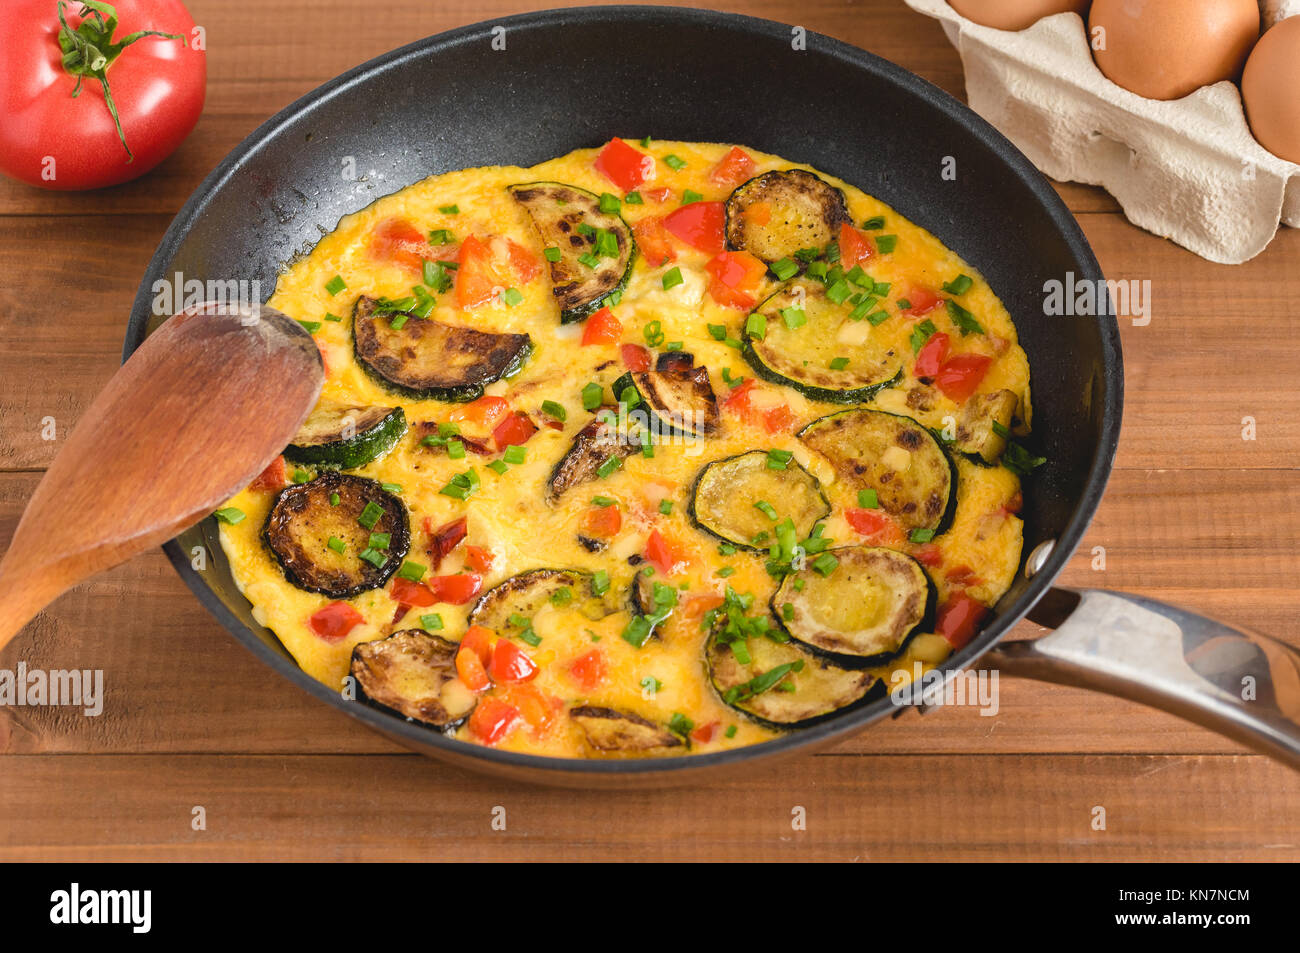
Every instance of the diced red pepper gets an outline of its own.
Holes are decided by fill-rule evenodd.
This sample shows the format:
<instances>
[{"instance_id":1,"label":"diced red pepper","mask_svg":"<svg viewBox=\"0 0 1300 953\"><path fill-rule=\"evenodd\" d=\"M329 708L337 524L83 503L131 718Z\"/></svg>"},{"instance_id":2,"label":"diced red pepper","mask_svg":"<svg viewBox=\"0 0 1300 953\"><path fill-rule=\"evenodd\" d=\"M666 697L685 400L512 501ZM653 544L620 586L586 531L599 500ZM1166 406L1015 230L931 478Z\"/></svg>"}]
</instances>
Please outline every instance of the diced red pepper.
<instances>
[{"instance_id":1,"label":"diced red pepper","mask_svg":"<svg viewBox=\"0 0 1300 953\"><path fill-rule=\"evenodd\" d=\"M584 325L581 344L585 346L592 345L604 345L617 343L621 339L623 332L623 325L608 307L603 307L588 318Z\"/></svg>"},{"instance_id":2,"label":"diced red pepper","mask_svg":"<svg viewBox=\"0 0 1300 953\"><path fill-rule=\"evenodd\" d=\"M506 737L520 719L522 713L514 706L497 698L487 697L480 700L469 719L469 730L478 739L487 745L495 745Z\"/></svg>"},{"instance_id":3,"label":"diced red pepper","mask_svg":"<svg viewBox=\"0 0 1300 953\"><path fill-rule=\"evenodd\" d=\"M598 649L593 649L575 659L569 664L568 669L583 690L587 692L594 691L604 682L608 675L608 666L603 653Z\"/></svg>"},{"instance_id":4,"label":"diced red pepper","mask_svg":"<svg viewBox=\"0 0 1300 953\"><path fill-rule=\"evenodd\" d=\"M507 686L500 690L501 698L518 709L535 737L539 737L549 730L564 707L563 701L557 697L544 693L533 684L523 683Z\"/></svg>"},{"instance_id":5,"label":"diced red pepper","mask_svg":"<svg viewBox=\"0 0 1300 953\"><path fill-rule=\"evenodd\" d=\"M484 396L466 404L461 405L449 413L449 419L453 422L465 422L470 423L483 430L492 430L499 420L509 411L509 403L505 398L498 396Z\"/></svg>"},{"instance_id":6,"label":"diced red pepper","mask_svg":"<svg viewBox=\"0 0 1300 953\"><path fill-rule=\"evenodd\" d=\"M531 436L537 432L537 427L526 414L517 411L506 416L493 430L493 439L498 451L503 451L507 446L516 445L523 445Z\"/></svg>"},{"instance_id":7,"label":"diced red pepper","mask_svg":"<svg viewBox=\"0 0 1300 953\"><path fill-rule=\"evenodd\" d=\"M647 560L660 572L666 575L672 574L681 559L672 546L657 529L653 529L648 538L644 555Z\"/></svg>"},{"instance_id":8,"label":"diced red pepper","mask_svg":"<svg viewBox=\"0 0 1300 953\"><path fill-rule=\"evenodd\" d=\"M749 376L739 385L733 388L723 402L723 408L741 416L746 415L750 408L750 394L755 386L755 378Z\"/></svg>"},{"instance_id":9,"label":"diced red pepper","mask_svg":"<svg viewBox=\"0 0 1300 953\"><path fill-rule=\"evenodd\" d=\"M647 179L650 171L653 167L653 159L629 145L620 138L614 137L597 155L594 161L594 168L625 192L635 190Z\"/></svg>"},{"instance_id":10,"label":"diced red pepper","mask_svg":"<svg viewBox=\"0 0 1300 953\"><path fill-rule=\"evenodd\" d=\"M715 301L724 306L745 310L751 309L757 301L756 294L762 284L767 267L760 259L745 251L724 252L713 257L705 266L711 277L708 291Z\"/></svg>"},{"instance_id":11,"label":"diced red pepper","mask_svg":"<svg viewBox=\"0 0 1300 953\"><path fill-rule=\"evenodd\" d=\"M397 218L389 218L379 224L371 236L368 249L370 256L380 261L392 261L413 272L420 272L425 260L450 259L457 250L451 246L431 246L423 233L408 221Z\"/></svg>"},{"instance_id":12,"label":"diced red pepper","mask_svg":"<svg viewBox=\"0 0 1300 953\"><path fill-rule=\"evenodd\" d=\"M466 545L466 564L477 573L486 574L491 571L494 561L494 557L491 551L483 547L472 545Z\"/></svg>"},{"instance_id":13,"label":"diced red pepper","mask_svg":"<svg viewBox=\"0 0 1300 953\"><path fill-rule=\"evenodd\" d=\"M926 543L916 546L913 550L912 554L916 560L926 566L933 568L942 565L943 559L942 552L936 543Z\"/></svg>"},{"instance_id":14,"label":"diced red pepper","mask_svg":"<svg viewBox=\"0 0 1300 953\"><path fill-rule=\"evenodd\" d=\"M767 225L771 221L772 207L769 202L755 202L744 211L743 215L747 222L753 225L760 227Z\"/></svg>"},{"instance_id":15,"label":"diced red pepper","mask_svg":"<svg viewBox=\"0 0 1300 953\"><path fill-rule=\"evenodd\" d=\"M965 587L980 586L984 581L981 577L977 576L971 567L965 564L951 568L945 572L945 579L952 584Z\"/></svg>"},{"instance_id":16,"label":"diced red pepper","mask_svg":"<svg viewBox=\"0 0 1300 953\"><path fill-rule=\"evenodd\" d=\"M671 243L670 237L664 226L662 216L649 216L636 223L632 228L638 249L650 267L658 267L676 259L676 252Z\"/></svg>"},{"instance_id":17,"label":"diced red pepper","mask_svg":"<svg viewBox=\"0 0 1300 953\"><path fill-rule=\"evenodd\" d=\"M583 535L598 539L607 540L613 538L620 530L622 523L622 518L618 506L611 505L602 507L592 507L585 511L581 520L581 530Z\"/></svg>"},{"instance_id":18,"label":"diced red pepper","mask_svg":"<svg viewBox=\"0 0 1300 953\"><path fill-rule=\"evenodd\" d=\"M287 468L283 455L276 457L248 487L252 490L279 490L288 484Z\"/></svg>"},{"instance_id":19,"label":"diced red pepper","mask_svg":"<svg viewBox=\"0 0 1300 953\"><path fill-rule=\"evenodd\" d=\"M537 676L538 668L535 662L512 642L503 638L496 642L488 669L491 679L498 684L508 684L528 681Z\"/></svg>"},{"instance_id":20,"label":"diced red pepper","mask_svg":"<svg viewBox=\"0 0 1300 953\"><path fill-rule=\"evenodd\" d=\"M769 408L762 413L764 429L770 434L788 431L796 419L794 414L788 404L783 404Z\"/></svg>"},{"instance_id":21,"label":"diced red pepper","mask_svg":"<svg viewBox=\"0 0 1300 953\"><path fill-rule=\"evenodd\" d=\"M452 552L467 535L467 520L464 516L436 528L432 528L430 517L424 517L424 531L431 537L428 553L433 565L433 569L438 569L442 560Z\"/></svg>"},{"instance_id":22,"label":"diced red pepper","mask_svg":"<svg viewBox=\"0 0 1300 953\"><path fill-rule=\"evenodd\" d=\"M390 591L391 597L400 604L405 606L426 607L434 605L437 600L433 591L427 585L401 577L394 577Z\"/></svg>"},{"instance_id":23,"label":"diced red pepper","mask_svg":"<svg viewBox=\"0 0 1300 953\"><path fill-rule=\"evenodd\" d=\"M689 245L705 253L718 254L725 250L724 228L725 224L725 207L723 202L697 201L674 210L664 218L664 226L666 230Z\"/></svg>"},{"instance_id":24,"label":"diced red pepper","mask_svg":"<svg viewBox=\"0 0 1300 953\"><path fill-rule=\"evenodd\" d=\"M934 378L939 372L947 356L950 344L950 338L946 333L940 332L932 335L921 348L917 354L914 366L914 375L919 378Z\"/></svg>"},{"instance_id":25,"label":"diced red pepper","mask_svg":"<svg viewBox=\"0 0 1300 953\"><path fill-rule=\"evenodd\" d=\"M482 305L491 300L499 283L493 268L488 246L475 236L471 235L462 242L457 259L458 265L455 276L455 288L458 307L468 310Z\"/></svg>"},{"instance_id":26,"label":"diced red pepper","mask_svg":"<svg viewBox=\"0 0 1300 953\"><path fill-rule=\"evenodd\" d=\"M664 203L672 196L672 192L670 188L666 187L662 187L646 191L642 194L647 198L656 203Z\"/></svg>"},{"instance_id":27,"label":"diced red pepper","mask_svg":"<svg viewBox=\"0 0 1300 953\"><path fill-rule=\"evenodd\" d=\"M650 365L650 354L647 348L638 344L626 343L621 346L620 352L623 363L631 372L642 372L648 370Z\"/></svg>"},{"instance_id":28,"label":"diced red pepper","mask_svg":"<svg viewBox=\"0 0 1300 953\"><path fill-rule=\"evenodd\" d=\"M754 176L756 165L753 159L741 148L733 146L729 151L710 171L708 177L712 184L732 188Z\"/></svg>"},{"instance_id":29,"label":"diced red pepper","mask_svg":"<svg viewBox=\"0 0 1300 953\"><path fill-rule=\"evenodd\" d=\"M474 599L481 591L482 579L477 573L461 573L456 575L430 577L428 586L437 602L455 605L462 605Z\"/></svg>"},{"instance_id":30,"label":"diced red pepper","mask_svg":"<svg viewBox=\"0 0 1300 953\"><path fill-rule=\"evenodd\" d=\"M492 629L478 625L471 625L460 641L461 649L471 651L477 656L484 667L488 665L491 659L498 637Z\"/></svg>"},{"instance_id":31,"label":"diced red pepper","mask_svg":"<svg viewBox=\"0 0 1300 953\"><path fill-rule=\"evenodd\" d=\"M903 536L901 529L884 510L855 507L846 507L845 512L846 520L856 532L878 544L889 545L896 545L902 542Z\"/></svg>"},{"instance_id":32,"label":"diced red pepper","mask_svg":"<svg viewBox=\"0 0 1300 953\"><path fill-rule=\"evenodd\" d=\"M691 739L699 743L708 743L712 741L715 734L720 726L720 722L715 721L696 727L690 734Z\"/></svg>"},{"instance_id":33,"label":"diced red pepper","mask_svg":"<svg viewBox=\"0 0 1300 953\"><path fill-rule=\"evenodd\" d=\"M509 264L520 284L527 284L537 277L541 270L541 264L539 258L533 251L511 239L507 239Z\"/></svg>"},{"instance_id":34,"label":"diced red pepper","mask_svg":"<svg viewBox=\"0 0 1300 953\"><path fill-rule=\"evenodd\" d=\"M855 265L869 260L874 254L874 247L870 240L861 232L849 223L842 223L839 236L840 264L846 269L850 269Z\"/></svg>"},{"instance_id":35,"label":"diced red pepper","mask_svg":"<svg viewBox=\"0 0 1300 953\"><path fill-rule=\"evenodd\" d=\"M963 592L953 596L938 609L936 620L936 632L948 641L955 650L967 644L977 631L982 620L989 611L986 607Z\"/></svg>"},{"instance_id":36,"label":"diced red pepper","mask_svg":"<svg viewBox=\"0 0 1300 953\"><path fill-rule=\"evenodd\" d=\"M455 657L455 666L460 680L473 692L483 692L492 685L484 665L477 653L472 649L462 645L458 650Z\"/></svg>"},{"instance_id":37,"label":"diced red pepper","mask_svg":"<svg viewBox=\"0 0 1300 953\"><path fill-rule=\"evenodd\" d=\"M919 317L932 311L939 307L943 301L934 291L923 286L913 285L908 288L906 293L903 297L909 303L909 307L902 309L902 313L915 317Z\"/></svg>"},{"instance_id":38,"label":"diced red pepper","mask_svg":"<svg viewBox=\"0 0 1300 953\"><path fill-rule=\"evenodd\" d=\"M963 403L976 391L993 362L993 358L985 355L968 353L954 356L945 362L934 377L934 385L947 397L957 403Z\"/></svg>"},{"instance_id":39,"label":"diced red pepper","mask_svg":"<svg viewBox=\"0 0 1300 953\"><path fill-rule=\"evenodd\" d=\"M313 613L309 620L310 627L317 636L328 642L339 642L358 624L364 621L362 614L349 603L337 601L327 605Z\"/></svg>"}]
</instances>

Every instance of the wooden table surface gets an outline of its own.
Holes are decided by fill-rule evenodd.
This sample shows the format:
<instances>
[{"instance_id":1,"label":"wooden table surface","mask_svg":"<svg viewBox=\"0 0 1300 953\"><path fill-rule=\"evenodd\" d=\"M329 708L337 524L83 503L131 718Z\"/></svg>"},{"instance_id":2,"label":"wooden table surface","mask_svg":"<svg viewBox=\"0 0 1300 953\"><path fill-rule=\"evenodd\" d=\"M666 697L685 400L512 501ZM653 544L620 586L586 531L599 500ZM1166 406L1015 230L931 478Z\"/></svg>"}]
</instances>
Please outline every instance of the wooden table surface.
<instances>
[{"instance_id":1,"label":"wooden table surface","mask_svg":"<svg viewBox=\"0 0 1300 953\"><path fill-rule=\"evenodd\" d=\"M42 613L0 658L0 668L102 668L107 692L102 716L88 719L65 708L0 708L0 859L1089 859L1300 859L1300 777L1213 734L1135 704L1071 689L1007 679L998 717L982 718L973 707L904 715L822 753L756 769L734 782L667 792L588 792L531 788L485 779L405 752L279 679L236 644L187 591L160 552L152 552L77 588ZM1146 328L1121 323L1128 381L1123 437L1108 494L1063 583L1135 590L1297 641L1300 566L1300 398L1295 377L1300 355L1300 233L1285 229L1263 255L1240 267L1215 266L1126 222L1105 192L1076 185L1059 185L1111 279L1151 279L1155 317ZM187 0L208 38L208 99L199 127L177 153L146 179L108 192L59 195L0 181L0 544L6 545L22 507L68 430L115 369L135 288L171 217L210 168L268 115L342 70L424 35L531 7L511 0L388 0L380 7L364 0ZM871 49L962 97L961 63L936 24L893 0L758 0L724 7L803 26ZM1107 550L1103 573L1089 567L1093 546ZM1257 439L1242 440L1244 417L1256 419ZM1106 808L1106 830L1093 830L1093 808ZM495 807L506 808L506 830L492 829ZM806 811L806 830L793 829L795 807ZM207 829L193 830L195 807L203 807ZM56 440L42 437L45 418L55 419Z\"/></svg>"}]
</instances>

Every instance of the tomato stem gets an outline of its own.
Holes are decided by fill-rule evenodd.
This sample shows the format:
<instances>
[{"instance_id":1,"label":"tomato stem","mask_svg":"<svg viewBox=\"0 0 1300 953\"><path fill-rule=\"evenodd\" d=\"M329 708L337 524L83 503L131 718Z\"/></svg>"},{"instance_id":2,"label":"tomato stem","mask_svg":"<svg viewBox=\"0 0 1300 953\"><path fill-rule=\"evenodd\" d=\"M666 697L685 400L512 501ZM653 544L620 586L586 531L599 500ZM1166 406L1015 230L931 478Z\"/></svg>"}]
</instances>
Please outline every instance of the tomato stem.
<instances>
[{"instance_id":1,"label":"tomato stem","mask_svg":"<svg viewBox=\"0 0 1300 953\"><path fill-rule=\"evenodd\" d=\"M83 82L87 76L100 82L105 100L130 164L134 157L125 137L117 108L112 95L106 71L124 49L142 38L151 36L186 42L184 36L153 30L144 30L129 34L118 42L113 42L113 34L118 24L115 8L110 4L96 0L79 0L82 21L75 30L69 27L65 14L66 0L57 0L57 10L60 26L58 41L62 54L62 65L69 74L77 78L71 96L75 98L80 95Z\"/></svg>"}]
</instances>

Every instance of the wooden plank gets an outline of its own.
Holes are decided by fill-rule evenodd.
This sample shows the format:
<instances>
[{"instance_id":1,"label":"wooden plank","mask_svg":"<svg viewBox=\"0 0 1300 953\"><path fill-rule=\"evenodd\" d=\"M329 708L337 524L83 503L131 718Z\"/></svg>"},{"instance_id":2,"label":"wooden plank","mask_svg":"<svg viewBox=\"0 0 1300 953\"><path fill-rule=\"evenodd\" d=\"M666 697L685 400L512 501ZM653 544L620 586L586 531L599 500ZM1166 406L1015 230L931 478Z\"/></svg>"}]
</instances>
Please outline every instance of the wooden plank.
<instances>
[{"instance_id":1,"label":"wooden plank","mask_svg":"<svg viewBox=\"0 0 1300 953\"><path fill-rule=\"evenodd\" d=\"M90 719L63 708L0 708L0 753L55 752L316 752L393 752L393 745L288 685L234 642L186 590L160 552L135 559L64 596L35 621L0 658L0 667L13 669L21 659L34 669L90 668L104 671L106 695L104 714ZM1295 484L1283 485L1268 471L1122 471L1117 474L1091 532L1061 581L1069 585L1138 591L1293 640L1300 595L1291 583L1300 573L1300 558L1292 542L1300 533ZM987 718L974 708L943 709L920 716L912 712L842 743L839 750L856 753L889 752L1234 752L1236 744L1169 716L1115 699L1044 684L1009 679L999 684L999 714ZM5 545L38 474L0 474L0 548ZM1092 546L1105 546L1105 571L1092 571Z\"/></svg>"},{"instance_id":2,"label":"wooden plank","mask_svg":"<svg viewBox=\"0 0 1300 953\"><path fill-rule=\"evenodd\" d=\"M560 790L483 780L415 757L315 757L167 758L165 769L152 757L14 757L0 779L0 859L7 860L483 860L799 860L888 861L941 857L946 860L1179 860L1300 860L1300 814L1291 772L1261 757L1098 757L820 756L745 771L738 779L666 792ZM203 807L206 830L193 831L194 808ZM1105 830L1093 829L1097 807L1104 808ZM801 812L804 830L793 828Z\"/></svg>"}]
</instances>

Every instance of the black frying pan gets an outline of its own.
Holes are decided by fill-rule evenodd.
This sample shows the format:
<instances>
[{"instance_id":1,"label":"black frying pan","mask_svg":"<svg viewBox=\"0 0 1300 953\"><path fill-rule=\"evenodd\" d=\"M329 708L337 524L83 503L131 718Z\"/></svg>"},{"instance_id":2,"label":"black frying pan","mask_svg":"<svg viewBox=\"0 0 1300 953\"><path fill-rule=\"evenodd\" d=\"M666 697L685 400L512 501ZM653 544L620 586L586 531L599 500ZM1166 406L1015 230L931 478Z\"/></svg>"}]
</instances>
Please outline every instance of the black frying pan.
<instances>
[{"instance_id":1,"label":"black frying pan","mask_svg":"<svg viewBox=\"0 0 1300 953\"><path fill-rule=\"evenodd\" d=\"M1077 223L1044 177L1003 136L949 95L889 62L827 37L807 33L801 50L797 27L709 11L623 6L550 11L496 20L431 37L362 65L317 89L264 123L207 177L170 226L143 279L126 336L126 356L162 318L151 313L154 282L173 278L258 280L267 297L285 261L308 249L344 215L427 175L470 166L533 163L613 136L737 142L810 164L873 193L930 231L980 270L1015 318L1033 374L1035 449L1049 460L1028 482L1025 495L1027 569L997 606L996 619L947 664L952 671L984 661L1008 672L1089 685L1172 708L1300 765L1300 658L1280 643L1246 636L1167 607L1104 592L1077 594L1049 588L1078 543L1100 500L1112 463L1121 420L1122 366L1115 317L1044 317L1044 282L1103 278ZM256 623L231 577L210 518L164 547L179 573L207 608L261 660L313 695L416 750L497 773L560 784L679 782L757 758L811 749L899 710L888 698L762 745L685 758L611 761L541 758L464 744L341 697L301 672L271 632ZM1038 642L997 646L1004 633L1042 599L1034 618L1059 629ZM1241 679L1249 674L1258 687L1253 703L1240 700ZM207 569L190 568L193 547L207 547ZM341 175L349 156L360 174L355 182ZM940 175L947 156L955 162L955 181Z\"/></svg>"}]
</instances>

